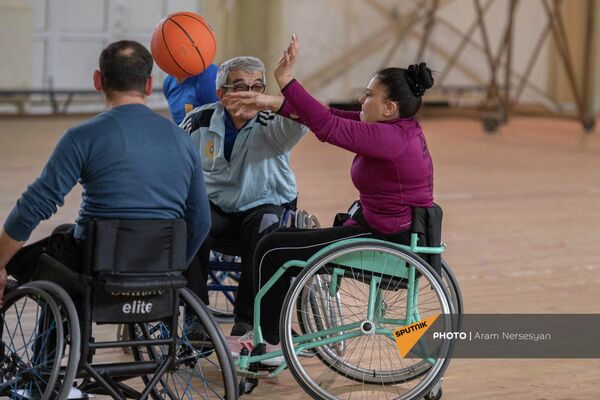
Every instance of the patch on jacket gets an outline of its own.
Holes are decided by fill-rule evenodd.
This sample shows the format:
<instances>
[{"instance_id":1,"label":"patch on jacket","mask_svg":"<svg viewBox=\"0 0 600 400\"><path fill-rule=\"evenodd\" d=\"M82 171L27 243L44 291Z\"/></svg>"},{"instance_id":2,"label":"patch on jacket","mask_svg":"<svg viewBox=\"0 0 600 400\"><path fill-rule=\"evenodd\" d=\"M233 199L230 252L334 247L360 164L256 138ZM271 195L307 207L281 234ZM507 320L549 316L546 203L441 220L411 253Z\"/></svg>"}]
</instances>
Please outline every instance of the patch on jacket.
<instances>
[{"instance_id":1,"label":"patch on jacket","mask_svg":"<svg viewBox=\"0 0 600 400\"><path fill-rule=\"evenodd\" d=\"M207 141L204 147L204 153L205 157L212 159L214 158L214 140L212 139Z\"/></svg>"}]
</instances>

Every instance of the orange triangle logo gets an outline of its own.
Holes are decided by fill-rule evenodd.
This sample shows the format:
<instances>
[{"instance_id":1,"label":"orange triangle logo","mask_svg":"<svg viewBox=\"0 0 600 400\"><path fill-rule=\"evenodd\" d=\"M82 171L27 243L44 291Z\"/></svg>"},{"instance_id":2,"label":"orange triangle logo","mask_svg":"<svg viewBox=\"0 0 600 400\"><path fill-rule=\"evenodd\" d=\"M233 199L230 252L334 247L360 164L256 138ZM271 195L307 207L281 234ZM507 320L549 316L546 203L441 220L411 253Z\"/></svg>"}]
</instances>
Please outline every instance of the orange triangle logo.
<instances>
[{"instance_id":1,"label":"orange triangle logo","mask_svg":"<svg viewBox=\"0 0 600 400\"><path fill-rule=\"evenodd\" d=\"M394 337L401 357L405 357L431 325L433 324L440 314L436 315L407 326L400 327L393 331Z\"/></svg>"}]
</instances>

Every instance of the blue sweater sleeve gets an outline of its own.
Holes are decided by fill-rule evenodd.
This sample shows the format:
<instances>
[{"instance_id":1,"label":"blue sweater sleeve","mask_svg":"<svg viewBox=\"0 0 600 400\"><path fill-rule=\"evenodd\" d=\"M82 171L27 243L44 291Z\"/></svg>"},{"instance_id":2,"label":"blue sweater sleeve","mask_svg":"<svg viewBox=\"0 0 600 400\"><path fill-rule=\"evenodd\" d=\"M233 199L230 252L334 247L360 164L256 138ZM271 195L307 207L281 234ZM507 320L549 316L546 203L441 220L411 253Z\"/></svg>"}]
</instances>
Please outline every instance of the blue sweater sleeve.
<instances>
[{"instance_id":1,"label":"blue sweater sleeve","mask_svg":"<svg viewBox=\"0 0 600 400\"><path fill-rule=\"evenodd\" d=\"M71 137L71 131L67 131L58 142L40 176L25 191L9 215L4 225L4 230L14 239L20 241L26 241L40 221L50 218L64 202L64 198L76 184L83 168L84 160L81 150L76 146Z\"/></svg>"},{"instance_id":2,"label":"blue sweater sleeve","mask_svg":"<svg viewBox=\"0 0 600 400\"><path fill-rule=\"evenodd\" d=\"M186 202L186 209L184 217L187 227L187 256L188 266L191 261L209 232L211 223L210 214L210 210L207 193L200 162L197 155L194 155L195 167L192 176L189 193Z\"/></svg>"}]
</instances>

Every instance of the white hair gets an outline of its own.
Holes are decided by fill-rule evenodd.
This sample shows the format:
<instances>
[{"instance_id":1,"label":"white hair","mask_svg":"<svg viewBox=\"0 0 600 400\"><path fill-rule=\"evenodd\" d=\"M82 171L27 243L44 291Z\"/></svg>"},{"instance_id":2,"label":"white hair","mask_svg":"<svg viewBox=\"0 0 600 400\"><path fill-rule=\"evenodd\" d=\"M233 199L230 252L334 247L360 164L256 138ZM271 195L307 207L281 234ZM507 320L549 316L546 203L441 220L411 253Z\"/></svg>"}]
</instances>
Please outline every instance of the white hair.
<instances>
[{"instance_id":1,"label":"white hair","mask_svg":"<svg viewBox=\"0 0 600 400\"><path fill-rule=\"evenodd\" d=\"M262 61L256 57L246 56L240 56L227 60L220 65L216 78L216 88L223 88L227 83L227 79L231 71L242 71L250 73L257 71L261 71L263 78L263 84L266 84L266 69Z\"/></svg>"}]
</instances>

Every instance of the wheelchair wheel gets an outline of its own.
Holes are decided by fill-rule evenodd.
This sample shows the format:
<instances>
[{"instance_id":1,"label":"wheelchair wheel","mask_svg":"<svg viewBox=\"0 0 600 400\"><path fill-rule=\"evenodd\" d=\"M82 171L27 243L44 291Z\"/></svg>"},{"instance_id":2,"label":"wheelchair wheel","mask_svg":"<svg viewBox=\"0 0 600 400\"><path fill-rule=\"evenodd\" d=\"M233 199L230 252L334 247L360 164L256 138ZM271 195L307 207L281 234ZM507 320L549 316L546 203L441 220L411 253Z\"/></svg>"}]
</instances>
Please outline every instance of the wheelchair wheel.
<instances>
[{"instance_id":1,"label":"wheelchair wheel","mask_svg":"<svg viewBox=\"0 0 600 400\"><path fill-rule=\"evenodd\" d=\"M62 323L64 331L63 337L64 337L63 355L61 365L61 371L58 376L58 381L55 386L60 388L56 397L58 399L68 398L76 375L80 357L81 341L81 334L78 314L71 298L64 289L52 282L46 281L33 281L23 286L27 287L37 287L51 294L59 306Z\"/></svg>"},{"instance_id":2,"label":"wheelchair wheel","mask_svg":"<svg viewBox=\"0 0 600 400\"><path fill-rule=\"evenodd\" d=\"M453 313L460 315L462 315L464 311L463 307L464 307L462 295L457 279L452 270L449 264L442 258L442 272L441 277L445 287L447 290L453 303L454 307Z\"/></svg>"},{"instance_id":3,"label":"wheelchair wheel","mask_svg":"<svg viewBox=\"0 0 600 400\"><path fill-rule=\"evenodd\" d=\"M238 399L238 387L232 359L223 336L213 319L209 310L188 288L179 290L179 307L175 365L161 378L151 394L154 399L234 399ZM159 320L158 322L129 324L130 334L132 338L162 339L171 337L168 323ZM168 355L168 344L131 348L135 360L152 360L163 359ZM143 376L144 382L148 383L151 376Z\"/></svg>"},{"instance_id":4,"label":"wheelchair wheel","mask_svg":"<svg viewBox=\"0 0 600 400\"><path fill-rule=\"evenodd\" d=\"M343 313L339 293L334 297L324 294L317 296L316 293L326 293L329 287L330 282L326 276L317 275L313 277L312 282L306 286L298 298L296 306L297 311L296 315L301 334L309 334L338 326L343 325ZM344 341L341 341L331 345L331 349L338 353L343 352ZM316 355L320 355L317 351Z\"/></svg>"},{"instance_id":5,"label":"wheelchair wheel","mask_svg":"<svg viewBox=\"0 0 600 400\"><path fill-rule=\"evenodd\" d=\"M417 256L405 251L390 243L374 240L360 240L347 242L331 248L307 265L288 291L280 324L283 353L290 371L301 387L314 398L323 399L352 398L364 396L402 399L417 399L423 397L441 378L448 364L449 343L443 341L440 348L430 349L418 345L405 357L400 356L391 331L397 328L440 313L438 321L444 332L451 332L451 299L440 278L427 263ZM307 352L295 350L292 331L302 321L293 320L298 313L305 316L305 321L326 321L328 332L319 336L327 342L313 348L321 362L314 358L301 356ZM333 281L336 285L341 313L338 320L315 315L323 311L323 307L302 308L305 304L326 304L332 300L329 288ZM391 271L406 269L407 275L388 280L381 274L369 272L369 266L376 260ZM316 291L314 285L319 280L326 284L325 291ZM411 309L409 303L409 285L413 298L419 302ZM300 298L308 292L314 299L304 303ZM416 279L411 280L407 271L414 268ZM334 270L343 270L343 277L335 274ZM315 323L317 332L323 329Z\"/></svg>"},{"instance_id":6,"label":"wheelchair wheel","mask_svg":"<svg viewBox=\"0 0 600 400\"><path fill-rule=\"evenodd\" d=\"M234 318L233 310L241 273L237 271L224 271L214 270L209 272L207 284L209 288L209 308L212 312L214 317L219 321L224 322L231 322Z\"/></svg>"},{"instance_id":7,"label":"wheelchair wheel","mask_svg":"<svg viewBox=\"0 0 600 400\"><path fill-rule=\"evenodd\" d=\"M0 344L0 396L15 399L49 399L57 397L60 387L59 376L65 342L63 320L60 307L51 294L39 288L33 287L21 287L6 293L4 300L4 306L1 312L2 324L2 338ZM72 382L63 381L62 384L70 386Z\"/></svg>"}]
</instances>

